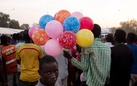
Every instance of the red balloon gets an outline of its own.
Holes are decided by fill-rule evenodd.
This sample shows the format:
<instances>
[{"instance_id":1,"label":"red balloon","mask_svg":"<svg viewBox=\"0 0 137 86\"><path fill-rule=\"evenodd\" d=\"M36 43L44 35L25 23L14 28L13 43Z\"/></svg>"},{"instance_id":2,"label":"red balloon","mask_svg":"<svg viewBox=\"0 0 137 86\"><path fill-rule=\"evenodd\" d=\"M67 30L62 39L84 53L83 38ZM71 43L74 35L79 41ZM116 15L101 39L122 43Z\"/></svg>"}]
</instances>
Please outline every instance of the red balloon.
<instances>
[{"instance_id":1,"label":"red balloon","mask_svg":"<svg viewBox=\"0 0 137 86\"><path fill-rule=\"evenodd\" d=\"M59 38L59 42L62 47L68 49L73 48L76 44L76 35L72 32L70 31L66 31L62 33Z\"/></svg>"},{"instance_id":2,"label":"red balloon","mask_svg":"<svg viewBox=\"0 0 137 86\"><path fill-rule=\"evenodd\" d=\"M92 30L94 26L93 20L91 18L87 17L82 17L80 20L81 27L79 28L82 29L87 29Z\"/></svg>"}]
</instances>

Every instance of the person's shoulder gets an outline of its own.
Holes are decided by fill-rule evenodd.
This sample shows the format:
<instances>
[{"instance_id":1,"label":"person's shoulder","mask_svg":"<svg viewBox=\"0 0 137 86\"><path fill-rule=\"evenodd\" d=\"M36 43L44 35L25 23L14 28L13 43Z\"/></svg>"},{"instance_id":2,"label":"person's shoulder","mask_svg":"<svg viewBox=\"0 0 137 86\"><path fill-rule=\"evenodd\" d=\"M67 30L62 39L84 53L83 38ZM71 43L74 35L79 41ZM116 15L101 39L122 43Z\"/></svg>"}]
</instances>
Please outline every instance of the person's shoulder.
<instances>
[{"instance_id":1,"label":"person's shoulder","mask_svg":"<svg viewBox=\"0 0 137 86\"><path fill-rule=\"evenodd\" d=\"M58 76L57 82L56 80L55 86L60 86L61 84L61 80Z\"/></svg>"},{"instance_id":2,"label":"person's shoulder","mask_svg":"<svg viewBox=\"0 0 137 86\"><path fill-rule=\"evenodd\" d=\"M35 86L44 86L40 81L39 79L38 82Z\"/></svg>"}]
</instances>

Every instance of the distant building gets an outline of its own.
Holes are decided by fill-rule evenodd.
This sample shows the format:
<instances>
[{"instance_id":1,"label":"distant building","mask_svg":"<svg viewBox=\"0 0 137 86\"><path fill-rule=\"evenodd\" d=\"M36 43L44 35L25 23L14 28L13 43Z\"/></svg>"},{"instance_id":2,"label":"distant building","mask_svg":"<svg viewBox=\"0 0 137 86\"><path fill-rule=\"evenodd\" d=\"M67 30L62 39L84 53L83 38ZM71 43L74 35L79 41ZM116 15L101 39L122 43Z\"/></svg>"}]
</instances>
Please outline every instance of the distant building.
<instances>
[{"instance_id":1,"label":"distant building","mask_svg":"<svg viewBox=\"0 0 137 86\"><path fill-rule=\"evenodd\" d=\"M9 28L0 27L0 35L5 34L10 35L16 33L18 33L24 30L19 29L15 29Z\"/></svg>"},{"instance_id":2,"label":"distant building","mask_svg":"<svg viewBox=\"0 0 137 86\"><path fill-rule=\"evenodd\" d=\"M111 32L112 31L108 28L102 28L101 31L101 37L104 38L108 35L106 34L110 34Z\"/></svg>"}]
</instances>

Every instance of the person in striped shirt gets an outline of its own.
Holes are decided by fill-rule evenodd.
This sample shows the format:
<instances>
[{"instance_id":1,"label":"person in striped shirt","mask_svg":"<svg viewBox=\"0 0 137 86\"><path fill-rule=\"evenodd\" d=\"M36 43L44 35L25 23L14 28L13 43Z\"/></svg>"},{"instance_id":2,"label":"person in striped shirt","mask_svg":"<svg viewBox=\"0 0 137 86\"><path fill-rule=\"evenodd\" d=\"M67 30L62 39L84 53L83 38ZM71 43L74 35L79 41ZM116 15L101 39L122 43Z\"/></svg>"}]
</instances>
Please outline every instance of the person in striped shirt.
<instances>
[{"instance_id":1,"label":"person in striped shirt","mask_svg":"<svg viewBox=\"0 0 137 86\"><path fill-rule=\"evenodd\" d=\"M64 56L70 60L68 61L71 61L73 65L82 70L83 70L84 81L87 85L84 86L104 86L107 78L109 76L110 72L111 56L111 49L109 47L102 43L100 38L101 32L101 28L98 24L94 24L94 27L92 31L94 35L94 41L90 46L86 48L82 48L81 59L81 61L79 61L74 58L72 58L72 57L68 52L64 51Z\"/></svg>"}]
</instances>

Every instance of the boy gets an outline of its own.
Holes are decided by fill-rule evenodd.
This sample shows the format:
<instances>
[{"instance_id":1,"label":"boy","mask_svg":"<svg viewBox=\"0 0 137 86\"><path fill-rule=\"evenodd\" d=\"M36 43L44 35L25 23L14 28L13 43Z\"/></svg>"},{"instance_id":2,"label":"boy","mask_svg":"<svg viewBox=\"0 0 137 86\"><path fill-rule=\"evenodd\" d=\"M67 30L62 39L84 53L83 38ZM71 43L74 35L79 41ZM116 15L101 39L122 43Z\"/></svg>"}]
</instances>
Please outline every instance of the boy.
<instances>
[{"instance_id":1,"label":"boy","mask_svg":"<svg viewBox=\"0 0 137 86\"><path fill-rule=\"evenodd\" d=\"M58 64L54 57L48 55L44 56L40 61L39 68L39 73L41 77L38 82L36 86L61 86L59 85L58 84L59 81L58 76Z\"/></svg>"}]
</instances>

